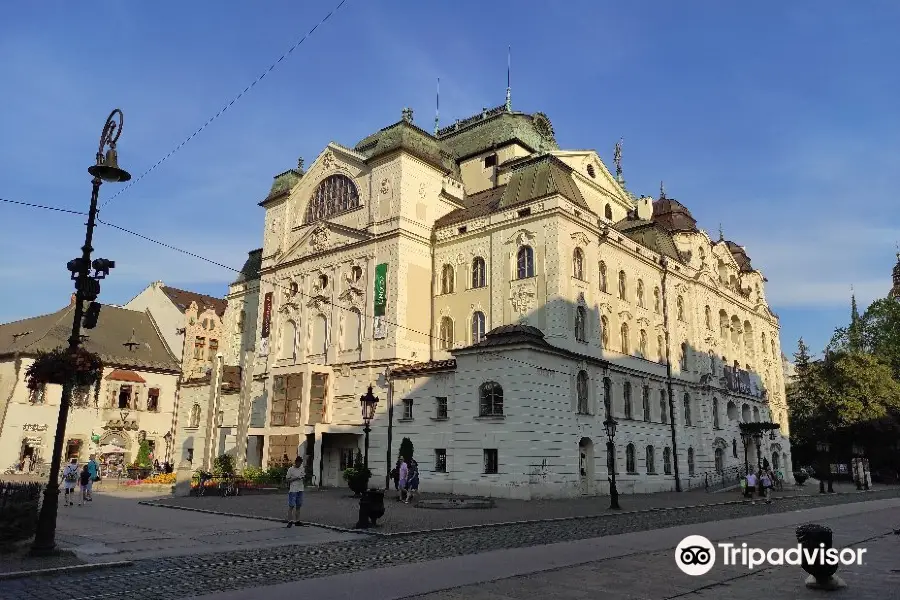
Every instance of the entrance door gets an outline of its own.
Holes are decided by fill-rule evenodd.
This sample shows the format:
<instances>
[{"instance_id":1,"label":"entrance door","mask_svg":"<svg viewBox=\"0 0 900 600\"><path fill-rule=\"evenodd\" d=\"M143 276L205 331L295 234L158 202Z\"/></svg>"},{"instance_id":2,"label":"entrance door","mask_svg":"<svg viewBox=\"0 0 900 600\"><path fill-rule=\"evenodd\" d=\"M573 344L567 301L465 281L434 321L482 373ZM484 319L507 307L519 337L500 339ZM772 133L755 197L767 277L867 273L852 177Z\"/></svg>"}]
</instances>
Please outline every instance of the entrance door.
<instances>
[{"instance_id":1,"label":"entrance door","mask_svg":"<svg viewBox=\"0 0 900 600\"><path fill-rule=\"evenodd\" d=\"M590 438L582 438L579 443L579 467L580 489L581 494L590 496L593 492L594 472L594 454L593 443Z\"/></svg>"}]
</instances>

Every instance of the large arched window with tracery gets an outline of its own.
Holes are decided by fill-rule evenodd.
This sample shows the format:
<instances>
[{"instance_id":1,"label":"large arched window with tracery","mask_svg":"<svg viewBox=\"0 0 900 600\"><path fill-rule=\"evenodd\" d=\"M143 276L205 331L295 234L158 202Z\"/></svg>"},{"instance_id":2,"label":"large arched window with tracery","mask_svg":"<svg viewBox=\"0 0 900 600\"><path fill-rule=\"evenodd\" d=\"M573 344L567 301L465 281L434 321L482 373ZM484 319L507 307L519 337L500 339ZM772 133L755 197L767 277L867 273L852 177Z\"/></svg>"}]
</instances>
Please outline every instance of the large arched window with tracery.
<instances>
[{"instance_id":1,"label":"large arched window with tracery","mask_svg":"<svg viewBox=\"0 0 900 600\"><path fill-rule=\"evenodd\" d=\"M328 177L321 181L313 193L306 210L305 220L307 224L324 219L336 214L356 208L360 205L358 190L352 179L345 175L336 174Z\"/></svg>"}]
</instances>

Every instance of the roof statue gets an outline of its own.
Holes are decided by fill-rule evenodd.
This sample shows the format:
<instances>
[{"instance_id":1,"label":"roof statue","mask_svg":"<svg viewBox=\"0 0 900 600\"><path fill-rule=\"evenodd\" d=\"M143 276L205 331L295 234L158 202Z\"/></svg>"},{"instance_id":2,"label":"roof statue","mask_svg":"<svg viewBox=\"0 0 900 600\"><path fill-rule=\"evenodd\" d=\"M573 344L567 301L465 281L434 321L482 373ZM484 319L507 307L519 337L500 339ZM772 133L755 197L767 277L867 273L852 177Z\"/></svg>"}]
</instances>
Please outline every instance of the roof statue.
<instances>
[{"instance_id":1,"label":"roof statue","mask_svg":"<svg viewBox=\"0 0 900 600\"><path fill-rule=\"evenodd\" d=\"M666 193L664 183L661 179L660 184L660 194L659 199L662 200L666 199Z\"/></svg>"},{"instance_id":2,"label":"roof statue","mask_svg":"<svg viewBox=\"0 0 900 600\"><path fill-rule=\"evenodd\" d=\"M402 110L402 120L408 123L413 123L413 109L407 107Z\"/></svg>"},{"instance_id":3,"label":"roof statue","mask_svg":"<svg viewBox=\"0 0 900 600\"><path fill-rule=\"evenodd\" d=\"M616 178L619 183L623 183L623 179L622 160L622 148L623 138L620 138L620 140L616 142L615 146L614 155L614 159L616 174Z\"/></svg>"},{"instance_id":4,"label":"roof statue","mask_svg":"<svg viewBox=\"0 0 900 600\"><path fill-rule=\"evenodd\" d=\"M725 240L723 230L721 222L719 225L719 240L720 242Z\"/></svg>"}]
</instances>

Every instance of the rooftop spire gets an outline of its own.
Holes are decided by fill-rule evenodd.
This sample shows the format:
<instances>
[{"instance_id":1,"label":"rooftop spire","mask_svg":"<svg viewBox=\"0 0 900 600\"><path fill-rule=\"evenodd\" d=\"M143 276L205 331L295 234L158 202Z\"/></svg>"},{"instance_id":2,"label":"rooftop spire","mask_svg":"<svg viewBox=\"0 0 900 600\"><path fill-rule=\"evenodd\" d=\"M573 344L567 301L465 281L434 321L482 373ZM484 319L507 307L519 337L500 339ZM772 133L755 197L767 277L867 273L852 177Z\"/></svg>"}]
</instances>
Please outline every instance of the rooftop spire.
<instances>
[{"instance_id":1,"label":"rooftop spire","mask_svg":"<svg viewBox=\"0 0 900 600\"><path fill-rule=\"evenodd\" d=\"M659 199L661 200L666 199L666 193L664 183L661 179L660 184L660 192Z\"/></svg>"},{"instance_id":2,"label":"rooftop spire","mask_svg":"<svg viewBox=\"0 0 900 600\"><path fill-rule=\"evenodd\" d=\"M719 241L725 241L722 225L720 222L719 227Z\"/></svg>"},{"instance_id":3,"label":"rooftop spire","mask_svg":"<svg viewBox=\"0 0 900 600\"><path fill-rule=\"evenodd\" d=\"M505 104L507 112L511 112L511 81L510 77L511 67L511 46L508 46L508 52L507 75L507 81L506 100Z\"/></svg>"},{"instance_id":4,"label":"rooftop spire","mask_svg":"<svg viewBox=\"0 0 900 600\"><path fill-rule=\"evenodd\" d=\"M438 76L437 80L436 103L436 109L434 127L434 135L437 136L439 129L439 103L440 83L440 79Z\"/></svg>"},{"instance_id":5,"label":"rooftop spire","mask_svg":"<svg viewBox=\"0 0 900 600\"><path fill-rule=\"evenodd\" d=\"M615 145L614 155L614 159L616 174L616 179L619 184L624 184L624 180L622 166L622 145L625 138L621 138Z\"/></svg>"}]
</instances>

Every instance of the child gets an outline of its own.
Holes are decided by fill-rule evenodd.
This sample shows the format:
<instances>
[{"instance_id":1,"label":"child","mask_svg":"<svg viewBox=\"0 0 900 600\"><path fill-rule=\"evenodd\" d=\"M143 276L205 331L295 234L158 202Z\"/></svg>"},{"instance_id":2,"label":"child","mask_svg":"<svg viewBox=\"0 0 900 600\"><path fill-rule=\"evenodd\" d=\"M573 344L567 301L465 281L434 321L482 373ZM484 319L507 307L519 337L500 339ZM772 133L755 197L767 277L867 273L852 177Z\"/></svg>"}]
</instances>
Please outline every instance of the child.
<instances>
[{"instance_id":1,"label":"child","mask_svg":"<svg viewBox=\"0 0 900 600\"><path fill-rule=\"evenodd\" d=\"M91 473L87 464L85 464L80 474L81 498L80 504L82 507L89 498L89 493L91 481Z\"/></svg>"},{"instance_id":2,"label":"child","mask_svg":"<svg viewBox=\"0 0 900 600\"><path fill-rule=\"evenodd\" d=\"M62 475L64 490L64 506L74 506L74 490L79 478L76 458L72 458L69 463L65 468Z\"/></svg>"}]
</instances>

